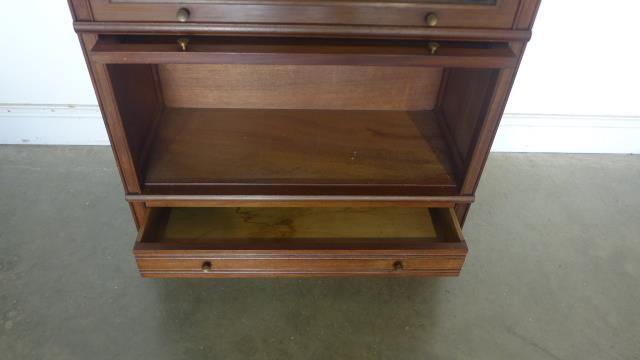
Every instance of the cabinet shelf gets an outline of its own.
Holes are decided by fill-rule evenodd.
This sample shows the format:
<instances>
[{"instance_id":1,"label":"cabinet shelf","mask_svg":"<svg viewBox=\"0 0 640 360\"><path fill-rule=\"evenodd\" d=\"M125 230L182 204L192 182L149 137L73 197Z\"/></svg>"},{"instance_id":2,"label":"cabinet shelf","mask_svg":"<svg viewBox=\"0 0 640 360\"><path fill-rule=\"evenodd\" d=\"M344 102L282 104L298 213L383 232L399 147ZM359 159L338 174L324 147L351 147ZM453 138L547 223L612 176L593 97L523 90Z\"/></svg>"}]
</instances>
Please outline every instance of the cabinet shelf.
<instances>
[{"instance_id":1,"label":"cabinet shelf","mask_svg":"<svg viewBox=\"0 0 640 360\"><path fill-rule=\"evenodd\" d=\"M432 111L409 111L273 110L166 108L158 122L149 152L145 175L145 194L175 194L196 193L200 194L289 195L382 195L386 192L396 195L455 195L456 183L447 149Z\"/></svg>"}]
</instances>

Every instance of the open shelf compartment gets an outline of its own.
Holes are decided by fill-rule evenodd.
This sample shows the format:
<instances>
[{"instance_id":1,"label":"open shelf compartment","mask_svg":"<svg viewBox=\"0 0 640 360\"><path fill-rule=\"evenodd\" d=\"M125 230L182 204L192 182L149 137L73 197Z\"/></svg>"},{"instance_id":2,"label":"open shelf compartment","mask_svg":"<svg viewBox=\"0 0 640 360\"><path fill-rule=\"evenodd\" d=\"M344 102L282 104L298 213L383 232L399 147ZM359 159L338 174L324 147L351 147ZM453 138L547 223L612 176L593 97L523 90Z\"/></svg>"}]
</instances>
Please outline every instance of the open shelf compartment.
<instances>
[{"instance_id":1,"label":"open shelf compartment","mask_svg":"<svg viewBox=\"0 0 640 360\"><path fill-rule=\"evenodd\" d=\"M418 42L397 42L329 40L273 40L256 43L251 39L234 40L205 37L193 40L209 58L191 62L189 57L154 57L149 53L170 51L166 38L131 37L126 39L106 37L92 51L106 61L133 163L142 185L142 194L135 195L137 201L163 197L234 196L349 196L353 198L464 196L459 191L488 103L501 67L511 66L512 50L499 43L446 43L440 60L409 64L396 61L395 55L432 58ZM342 55L355 55L367 58L381 56L385 62L357 60L354 66ZM239 60L250 58L253 54L267 60L255 63ZM313 61L301 60L300 54L313 56ZM236 54L231 58L217 58L221 54ZM501 61L487 63L491 57Z\"/></svg>"}]
</instances>

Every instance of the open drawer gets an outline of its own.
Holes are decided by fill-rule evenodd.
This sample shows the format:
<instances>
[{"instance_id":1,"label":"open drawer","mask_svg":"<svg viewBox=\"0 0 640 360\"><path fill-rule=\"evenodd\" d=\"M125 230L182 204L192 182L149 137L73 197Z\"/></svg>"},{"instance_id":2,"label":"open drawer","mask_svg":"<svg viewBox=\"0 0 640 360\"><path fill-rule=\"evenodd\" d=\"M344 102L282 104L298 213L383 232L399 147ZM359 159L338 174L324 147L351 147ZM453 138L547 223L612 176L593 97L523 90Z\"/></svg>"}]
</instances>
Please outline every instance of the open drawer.
<instances>
[{"instance_id":1,"label":"open drawer","mask_svg":"<svg viewBox=\"0 0 640 360\"><path fill-rule=\"evenodd\" d=\"M270 276L367 276L373 275L394 276L458 276L468 251L459 225L452 208L325 208L150 208L147 222L141 229L133 251L141 274L146 277L247 277Z\"/></svg>"}]
</instances>

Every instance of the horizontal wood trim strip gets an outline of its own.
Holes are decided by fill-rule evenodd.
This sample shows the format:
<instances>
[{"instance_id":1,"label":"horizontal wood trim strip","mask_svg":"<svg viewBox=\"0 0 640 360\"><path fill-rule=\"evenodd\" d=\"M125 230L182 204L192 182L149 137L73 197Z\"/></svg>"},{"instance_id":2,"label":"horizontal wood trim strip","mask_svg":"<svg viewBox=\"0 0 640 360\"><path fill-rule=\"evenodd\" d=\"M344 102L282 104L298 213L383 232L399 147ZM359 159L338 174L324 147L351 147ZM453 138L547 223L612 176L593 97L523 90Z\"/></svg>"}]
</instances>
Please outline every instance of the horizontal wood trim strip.
<instances>
[{"instance_id":1,"label":"horizontal wood trim strip","mask_svg":"<svg viewBox=\"0 0 640 360\"><path fill-rule=\"evenodd\" d=\"M226 207L249 206L254 207L265 206L276 207L280 206L289 207L323 207L347 206L362 207L375 207L399 205L404 206L427 207L449 207L456 203L474 203L475 197L470 195L458 196L301 196L285 196L275 195L271 196L229 195L156 195L128 194L125 199L132 202L145 202L148 207Z\"/></svg>"},{"instance_id":2,"label":"horizontal wood trim strip","mask_svg":"<svg viewBox=\"0 0 640 360\"><path fill-rule=\"evenodd\" d=\"M207 244L195 244L152 242L137 242L134 247L134 251L138 259L172 259L189 260L218 259L271 259L275 260L298 259L321 260L384 260L389 258L426 260L431 259L454 259L465 256L468 251L465 241L459 242L446 242L426 243L420 248L394 249L307 249L303 250L293 249L270 249L260 250L252 249L248 250L228 249L207 249ZM232 244L234 240L228 240Z\"/></svg>"},{"instance_id":3,"label":"horizontal wood trim strip","mask_svg":"<svg viewBox=\"0 0 640 360\"><path fill-rule=\"evenodd\" d=\"M250 43L244 41L236 43L222 40L218 44L214 38L208 43L190 43L188 51L180 51L175 42L152 43L117 43L100 40L89 53L90 58L96 63L130 64L256 64L279 65L341 65L364 66L438 66L472 68L503 68L516 66L517 58L508 46L487 48L467 47L453 43L441 44L436 54L430 55L426 43L388 44L331 43L277 42L266 44L258 42Z\"/></svg>"},{"instance_id":4,"label":"horizontal wood trim strip","mask_svg":"<svg viewBox=\"0 0 640 360\"><path fill-rule=\"evenodd\" d=\"M488 41L528 41L531 37L531 30L489 29L437 28L393 26L330 25L273 24L240 24L218 23L190 23L186 24L146 22L142 23L122 22L94 22L76 21L74 25L75 32L82 32L112 34L178 34L201 35L225 35L262 36L313 37L366 38L393 39L424 39L447 40Z\"/></svg>"},{"instance_id":5,"label":"horizontal wood trim strip","mask_svg":"<svg viewBox=\"0 0 640 360\"><path fill-rule=\"evenodd\" d=\"M450 276L459 276L460 270L450 270L404 271L400 272L388 271L366 271L334 272L324 272L276 271L270 270L261 272L254 271L248 272L241 272L237 271L227 272L208 273L198 272L162 271L141 271L140 275L146 278L246 278L269 277L288 278L311 277L346 277L363 276L370 277L374 276L379 277L401 277Z\"/></svg>"}]
</instances>

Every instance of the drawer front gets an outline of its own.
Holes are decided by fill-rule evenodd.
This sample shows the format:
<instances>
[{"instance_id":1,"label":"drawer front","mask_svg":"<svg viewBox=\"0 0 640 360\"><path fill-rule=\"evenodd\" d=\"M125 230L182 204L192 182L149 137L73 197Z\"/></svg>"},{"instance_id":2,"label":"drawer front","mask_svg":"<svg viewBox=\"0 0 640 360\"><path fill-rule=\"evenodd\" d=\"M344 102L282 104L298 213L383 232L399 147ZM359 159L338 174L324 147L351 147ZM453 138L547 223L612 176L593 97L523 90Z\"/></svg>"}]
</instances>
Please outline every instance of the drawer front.
<instances>
[{"instance_id":1,"label":"drawer front","mask_svg":"<svg viewBox=\"0 0 640 360\"><path fill-rule=\"evenodd\" d=\"M90 0L91 10L95 21L129 22L194 23L259 23L282 24L318 24L425 27L460 28L484 28L507 29L512 28L521 0L473 0L427 1L384 1L369 2L360 0L346 1L281 0L261 1L234 1L211 0L206 2L149 1L141 0ZM188 12L180 11L185 8Z\"/></svg>"},{"instance_id":2,"label":"drawer front","mask_svg":"<svg viewBox=\"0 0 640 360\"><path fill-rule=\"evenodd\" d=\"M306 259L303 255L287 257L278 256L271 258L262 258L258 255L247 255L243 257L228 258L222 257L218 254L213 253L208 256L204 256L184 258L177 254L163 257L146 257L141 253L137 258L137 263L142 275L146 277L246 277L269 276L346 276L369 275L400 276L453 276L458 275L464 261L464 256L403 257L401 256L385 255L378 258L343 258L331 257Z\"/></svg>"},{"instance_id":3,"label":"drawer front","mask_svg":"<svg viewBox=\"0 0 640 360\"><path fill-rule=\"evenodd\" d=\"M371 209L323 208L292 209L280 208L225 208L195 209L151 208L147 221L141 230L133 251L141 274L146 277L240 277L285 276L455 276L459 274L466 256L467 248L452 209L395 209L383 208Z\"/></svg>"}]
</instances>

